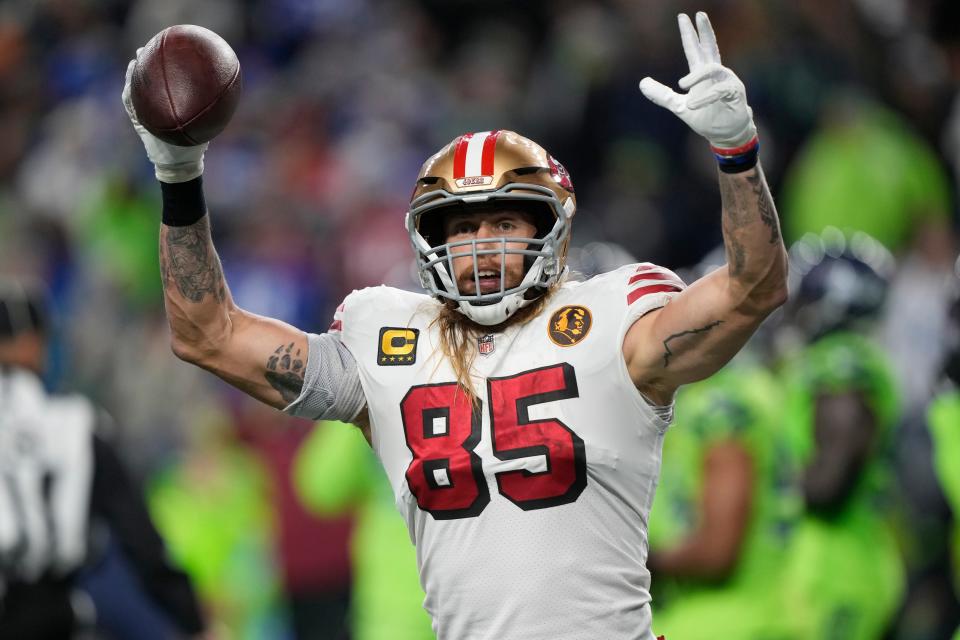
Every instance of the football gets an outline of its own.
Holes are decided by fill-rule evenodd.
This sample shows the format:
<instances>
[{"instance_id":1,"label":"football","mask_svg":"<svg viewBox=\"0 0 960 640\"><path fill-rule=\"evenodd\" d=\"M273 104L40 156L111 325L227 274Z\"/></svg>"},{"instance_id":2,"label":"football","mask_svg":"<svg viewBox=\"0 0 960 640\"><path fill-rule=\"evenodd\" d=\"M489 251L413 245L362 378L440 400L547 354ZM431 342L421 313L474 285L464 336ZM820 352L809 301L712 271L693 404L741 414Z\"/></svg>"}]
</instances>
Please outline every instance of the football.
<instances>
[{"instance_id":1,"label":"football","mask_svg":"<svg viewBox=\"0 0 960 640\"><path fill-rule=\"evenodd\" d=\"M155 35L138 54L131 79L131 97L138 120L148 131L165 142L181 146L191 146L207 142L222 132L229 122L238 104L242 86L240 64L235 52L223 38L209 29L193 25L175 25L167 28Z\"/></svg>"}]
</instances>

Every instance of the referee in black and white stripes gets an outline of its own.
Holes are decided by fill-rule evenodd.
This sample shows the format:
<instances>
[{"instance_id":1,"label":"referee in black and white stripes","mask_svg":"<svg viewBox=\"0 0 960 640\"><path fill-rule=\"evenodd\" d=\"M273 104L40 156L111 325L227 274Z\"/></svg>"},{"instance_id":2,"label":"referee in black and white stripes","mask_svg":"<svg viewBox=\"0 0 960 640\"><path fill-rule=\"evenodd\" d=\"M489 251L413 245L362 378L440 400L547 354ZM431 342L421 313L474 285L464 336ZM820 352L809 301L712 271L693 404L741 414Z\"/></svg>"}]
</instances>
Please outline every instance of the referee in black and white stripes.
<instances>
[{"instance_id":1,"label":"referee in black and white stripes","mask_svg":"<svg viewBox=\"0 0 960 640\"><path fill-rule=\"evenodd\" d=\"M78 633L99 628L111 637L174 638L202 635L204 626L195 594L185 574L170 564L161 539L150 520L143 499L110 444L96 432L100 414L87 399L77 395L59 396L47 393L41 379L46 355L47 325L43 292L14 281L0 279L0 638L35 639L76 637ZM135 611L155 611L157 615L135 618ZM116 577L129 575L127 582Z\"/></svg>"}]
</instances>

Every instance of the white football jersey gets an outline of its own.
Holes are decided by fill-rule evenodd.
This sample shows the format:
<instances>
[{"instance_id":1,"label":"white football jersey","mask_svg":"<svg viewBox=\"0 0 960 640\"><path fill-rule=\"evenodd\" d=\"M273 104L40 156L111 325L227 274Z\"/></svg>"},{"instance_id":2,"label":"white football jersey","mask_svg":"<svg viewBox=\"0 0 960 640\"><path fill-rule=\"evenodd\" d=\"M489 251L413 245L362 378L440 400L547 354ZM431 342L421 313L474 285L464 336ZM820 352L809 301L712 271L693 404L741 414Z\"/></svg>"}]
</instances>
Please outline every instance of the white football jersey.
<instances>
[{"instance_id":1,"label":"white football jersey","mask_svg":"<svg viewBox=\"0 0 960 640\"><path fill-rule=\"evenodd\" d=\"M630 265L583 282L566 282L532 321L478 339L473 382L480 401L477 411L457 388L452 367L441 354L435 318L441 305L427 296L381 286L352 293L338 310L333 327L357 361L370 417L372 444L384 466L416 549L427 609L439 639L538 640L652 640L647 556L647 521L660 469L662 439L669 423L642 398L629 377L622 351L624 335L636 318L663 305L685 286L672 272L647 263Z\"/></svg>"}]
</instances>

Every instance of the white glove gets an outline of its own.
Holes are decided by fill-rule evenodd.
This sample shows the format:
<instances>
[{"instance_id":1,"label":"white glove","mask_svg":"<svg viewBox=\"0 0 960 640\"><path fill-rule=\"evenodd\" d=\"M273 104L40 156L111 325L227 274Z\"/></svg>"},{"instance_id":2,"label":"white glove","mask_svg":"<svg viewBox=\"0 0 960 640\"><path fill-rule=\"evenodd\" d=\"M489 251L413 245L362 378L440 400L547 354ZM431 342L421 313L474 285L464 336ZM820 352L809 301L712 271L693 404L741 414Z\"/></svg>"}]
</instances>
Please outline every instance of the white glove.
<instances>
[{"instance_id":1,"label":"white glove","mask_svg":"<svg viewBox=\"0 0 960 640\"><path fill-rule=\"evenodd\" d=\"M136 59L130 61L126 71L125 83L122 94L122 100L127 113L146 150L149 160L154 164L156 177L159 181L167 183L177 183L189 181L201 175L204 169L203 158L209 143L193 146L178 146L164 142L145 129L138 121L132 101L131 92L131 79ZM138 57L142 48L137 50Z\"/></svg>"},{"instance_id":2,"label":"white glove","mask_svg":"<svg viewBox=\"0 0 960 640\"><path fill-rule=\"evenodd\" d=\"M719 149L731 149L740 147L753 140L757 132L750 108L747 103L745 88L740 79L728 68L722 65L715 35L706 13L698 11L696 31L687 14L678 14L678 21L683 47L691 72L679 80L680 88L689 90L686 95L679 94L650 77L644 77L639 86L643 94L654 103L672 111L692 129Z\"/></svg>"}]
</instances>

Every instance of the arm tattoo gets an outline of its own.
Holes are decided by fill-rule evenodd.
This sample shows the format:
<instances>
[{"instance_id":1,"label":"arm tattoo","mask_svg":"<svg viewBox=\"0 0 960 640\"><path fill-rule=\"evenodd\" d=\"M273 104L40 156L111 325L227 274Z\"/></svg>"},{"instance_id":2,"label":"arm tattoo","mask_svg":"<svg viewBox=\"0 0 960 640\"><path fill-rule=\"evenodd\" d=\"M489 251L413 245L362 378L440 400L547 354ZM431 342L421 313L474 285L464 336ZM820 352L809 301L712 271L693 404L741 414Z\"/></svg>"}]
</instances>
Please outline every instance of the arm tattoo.
<instances>
[{"instance_id":1,"label":"arm tattoo","mask_svg":"<svg viewBox=\"0 0 960 640\"><path fill-rule=\"evenodd\" d=\"M664 366L666 369L669 365L670 358L677 354L670 348L669 343L674 340L687 336L691 336L704 333L715 327L720 325L724 321L716 320L699 329L688 330L674 334L668 337L662 342L665 349L663 356Z\"/></svg>"},{"instance_id":2,"label":"arm tattoo","mask_svg":"<svg viewBox=\"0 0 960 640\"><path fill-rule=\"evenodd\" d=\"M756 171L744 176L746 183L721 176L720 185L723 212L722 219L722 226L730 275L735 278L742 277L749 266L747 262L747 253L755 253L761 249L765 232L761 226L752 230L747 228L758 219L769 231L768 244L777 244L780 240L780 231L779 224L771 196L759 166Z\"/></svg>"},{"instance_id":3,"label":"arm tattoo","mask_svg":"<svg viewBox=\"0 0 960 640\"><path fill-rule=\"evenodd\" d=\"M749 214L743 204L738 192L733 183L727 180L721 180L720 185L723 208L722 223L727 259L731 276L736 277L742 275L745 264L746 252L743 244L738 238L738 231L749 224Z\"/></svg>"},{"instance_id":4,"label":"arm tattoo","mask_svg":"<svg viewBox=\"0 0 960 640\"><path fill-rule=\"evenodd\" d=\"M745 250L743 246L735 236L731 234L728 238L726 245L726 254L731 276L736 277L743 273L745 261Z\"/></svg>"},{"instance_id":5,"label":"arm tattoo","mask_svg":"<svg viewBox=\"0 0 960 640\"><path fill-rule=\"evenodd\" d=\"M207 294L212 294L218 302L222 303L227 297L221 265L210 240L209 219L205 217L195 224L182 227L166 227L165 241L161 249L161 270L164 283L173 282L181 295L188 300L195 303L202 302Z\"/></svg>"},{"instance_id":6,"label":"arm tattoo","mask_svg":"<svg viewBox=\"0 0 960 640\"><path fill-rule=\"evenodd\" d=\"M274 352L267 361L265 377L269 384L280 393L282 398L288 403L293 402L301 393L304 381L304 363L301 357L301 350L297 349L293 354L294 343L292 342L287 345L280 345Z\"/></svg>"},{"instance_id":7,"label":"arm tattoo","mask_svg":"<svg viewBox=\"0 0 960 640\"><path fill-rule=\"evenodd\" d=\"M723 211L724 231L730 233L739 230L746 226L751 222L749 212L749 208L745 206L738 190L731 180L720 179L721 198Z\"/></svg>"},{"instance_id":8,"label":"arm tattoo","mask_svg":"<svg viewBox=\"0 0 960 640\"><path fill-rule=\"evenodd\" d=\"M759 170L753 175L748 175L747 179L751 186L753 191L757 198L759 213L763 223L770 228L770 234L769 243L774 244L779 241L780 237L779 223L772 206L772 199L767 186Z\"/></svg>"}]
</instances>

